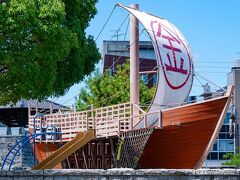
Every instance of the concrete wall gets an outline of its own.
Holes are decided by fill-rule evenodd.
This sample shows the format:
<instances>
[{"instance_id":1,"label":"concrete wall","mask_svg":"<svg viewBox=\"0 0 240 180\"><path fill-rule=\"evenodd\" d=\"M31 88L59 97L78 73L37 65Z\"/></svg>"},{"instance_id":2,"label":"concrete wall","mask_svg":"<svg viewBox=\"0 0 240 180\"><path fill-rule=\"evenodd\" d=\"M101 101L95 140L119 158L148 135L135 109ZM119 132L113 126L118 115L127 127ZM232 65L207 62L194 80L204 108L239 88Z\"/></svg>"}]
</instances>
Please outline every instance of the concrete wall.
<instances>
[{"instance_id":1,"label":"concrete wall","mask_svg":"<svg viewBox=\"0 0 240 180\"><path fill-rule=\"evenodd\" d=\"M24 135L25 131L23 127L8 127L4 125L0 122L0 136L6 136L10 135L15 136L19 136Z\"/></svg>"},{"instance_id":2,"label":"concrete wall","mask_svg":"<svg viewBox=\"0 0 240 180\"><path fill-rule=\"evenodd\" d=\"M146 170L119 169L103 170L74 170L68 169L70 170L55 170L33 171L28 170L26 171L12 171L8 172L4 171L0 171L0 180L86 180L84 179L98 180L147 180L145 179L154 180L160 179L163 180L220 180L224 179L229 180L235 180L240 179L240 170L231 169L219 170L168 170L160 169L154 170L150 169Z\"/></svg>"},{"instance_id":3,"label":"concrete wall","mask_svg":"<svg viewBox=\"0 0 240 180\"><path fill-rule=\"evenodd\" d=\"M16 157L14 161L15 163L13 167L14 168L28 168L33 166L34 162L34 156L31 144L29 141L20 151L20 155ZM16 140L19 138L25 137L22 135L15 136L11 135L6 135L4 136L0 136L0 164L2 164L2 159L5 158L5 157L9 151L9 148L12 147L16 144Z\"/></svg>"}]
</instances>

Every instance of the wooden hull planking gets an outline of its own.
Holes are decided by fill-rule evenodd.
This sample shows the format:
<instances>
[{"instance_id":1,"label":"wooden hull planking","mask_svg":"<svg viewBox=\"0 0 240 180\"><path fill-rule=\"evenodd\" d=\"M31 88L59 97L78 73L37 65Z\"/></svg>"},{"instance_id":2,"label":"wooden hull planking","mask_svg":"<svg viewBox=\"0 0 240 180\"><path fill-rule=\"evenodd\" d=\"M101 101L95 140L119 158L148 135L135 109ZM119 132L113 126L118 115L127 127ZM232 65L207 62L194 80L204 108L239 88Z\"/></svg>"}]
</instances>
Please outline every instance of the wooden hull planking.
<instances>
[{"instance_id":1,"label":"wooden hull planking","mask_svg":"<svg viewBox=\"0 0 240 180\"><path fill-rule=\"evenodd\" d=\"M142 156L139 161L139 168L174 168L179 169L188 168L186 169L200 168L201 166L200 160L202 162L203 154L209 152L210 148L208 148L208 144L213 144L216 138L212 138L216 129L220 130L224 118L221 118L223 114L225 114L228 98L227 97L223 98L219 98L218 100L210 101L202 103L189 105L185 107L177 108L170 110L164 111L162 115L163 127L162 129L156 129L149 138L144 150Z\"/></svg>"}]
</instances>

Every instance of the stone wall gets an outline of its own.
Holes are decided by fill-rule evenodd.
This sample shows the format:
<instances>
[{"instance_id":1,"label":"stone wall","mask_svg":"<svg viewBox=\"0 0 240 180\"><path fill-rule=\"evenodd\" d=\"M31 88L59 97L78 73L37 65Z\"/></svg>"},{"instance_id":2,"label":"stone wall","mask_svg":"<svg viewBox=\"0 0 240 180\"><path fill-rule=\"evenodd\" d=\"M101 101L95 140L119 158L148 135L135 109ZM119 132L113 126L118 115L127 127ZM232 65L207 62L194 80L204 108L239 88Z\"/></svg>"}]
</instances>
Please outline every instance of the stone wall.
<instances>
[{"instance_id":1,"label":"stone wall","mask_svg":"<svg viewBox=\"0 0 240 180\"><path fill-rule=\"evenodd\" d=\"M74 170L68 169L70 170L55 170L33 171L29 170L23 171L10 171L8 172L4 171L0 171L0 180L83 180L87 179L96 180L139 180L155 180L159 179L164 180L212 180L212 179L216 180L220 180L224 179L229 180L235 180L240 179L240 170L234 169L226 169L222 170L218 169L212 170L207 169L193 170L174 170L158 169L154 170L152 169L144 170L122 169L100 170Z\"/></svg>"},{"instance_id":2,"label":"stone wall","mask_svg":"<svg viewBox=\"0 0 240 180\"><path fill-rule=\"evenodd\" d=\"M32 148L30 142L29 142L18 152L20 152L18 156L17 155L14 161L15 164L14 164L13 168L29 168L33 166L34 160L34 156ZM2 164L2 159L5 158L5 157L9 151L10 147L12 147L16 144L16 140L19 138L25 137L22 135L15 136L11 135L6 135L4 136L0 136L0 164Z\"/></svg>"}]
</instances>

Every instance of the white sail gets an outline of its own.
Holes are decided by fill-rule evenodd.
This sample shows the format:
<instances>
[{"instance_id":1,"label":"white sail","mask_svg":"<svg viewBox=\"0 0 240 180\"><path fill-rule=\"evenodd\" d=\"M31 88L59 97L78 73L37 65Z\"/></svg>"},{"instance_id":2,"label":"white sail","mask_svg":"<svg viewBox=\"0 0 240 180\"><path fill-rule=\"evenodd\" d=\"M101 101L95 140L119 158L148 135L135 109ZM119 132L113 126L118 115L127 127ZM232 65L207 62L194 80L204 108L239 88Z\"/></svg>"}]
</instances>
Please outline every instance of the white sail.
<instances>
[{"instance_id":1,"label":"white sail","mask_svg":"<svg viewBox=\"0 0 240 180\"><path fill-rule=\"evenodd\" d=\"M152 15L135 9L118 4L121 7L125 9L135 16L142 24L148 33L152 42L156 56L157 63L158 67L158 83L155 95L149 108L149 112L163 109L170 106L175 106L183 103L186 99L191 89L193 80L193 66L192 57L189 45L180 31L172 24L166 20Z\"/></svg>"},{"instance_id":2,"label":"white sail","mask_svg":"<svg viewBox=\"0 0 240 180\"><path fill-rule=\"evenodd\" d=\"M128 7L118 4L121 7L125 9L135 16L142 24L148 33L152 42L156 56L157 63L158 67L158 81L155 95L149 108L148 111L151 112L163 109L170 106L175 106L183 103L186 99L192 87L193 77L193 65L191 51L189 46L186 40L180 31L172 24L168 21L162 18ZM152 117L147 121L152 121L152 125L156 118Z\"/></svg>"}]
</instances>

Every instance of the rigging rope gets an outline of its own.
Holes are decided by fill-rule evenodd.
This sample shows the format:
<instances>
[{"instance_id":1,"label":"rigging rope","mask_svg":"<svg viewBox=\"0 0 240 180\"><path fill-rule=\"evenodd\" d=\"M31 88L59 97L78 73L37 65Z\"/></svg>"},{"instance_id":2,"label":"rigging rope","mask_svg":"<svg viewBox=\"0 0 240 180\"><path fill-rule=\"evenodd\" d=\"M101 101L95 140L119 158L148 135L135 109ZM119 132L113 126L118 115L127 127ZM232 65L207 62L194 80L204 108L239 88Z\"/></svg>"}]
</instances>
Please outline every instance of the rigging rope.
<instances>
[{"instance_id":1,"label":"rigging rope","mask_svg":"<svg viewBox=\"0 0 240 180\"><path fill-rule=\"evenodd\" d=\"M109 16L101 29L98 35L97 34L97 38L94 40L97 41L100 36L102 32L106 26L113 13L116 8L116 5L115 5Z\"/></svg>"},{"instance_id":2,"label":"rigging rope","mask_svg":"<svg viewBox=\"0 0 240 180\"><path fill-rule=\"evenodd\" d=\"M197 72L195 71L194 73L196 78L196 74L197 75L201 78L215 86L219 88L219 90L224 90L225 91L227 90L223 88L214 83L201 75Z\"/></svg>"}]
</instances>

